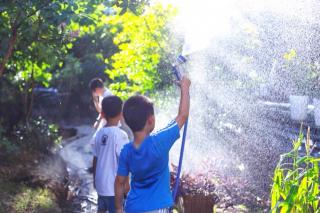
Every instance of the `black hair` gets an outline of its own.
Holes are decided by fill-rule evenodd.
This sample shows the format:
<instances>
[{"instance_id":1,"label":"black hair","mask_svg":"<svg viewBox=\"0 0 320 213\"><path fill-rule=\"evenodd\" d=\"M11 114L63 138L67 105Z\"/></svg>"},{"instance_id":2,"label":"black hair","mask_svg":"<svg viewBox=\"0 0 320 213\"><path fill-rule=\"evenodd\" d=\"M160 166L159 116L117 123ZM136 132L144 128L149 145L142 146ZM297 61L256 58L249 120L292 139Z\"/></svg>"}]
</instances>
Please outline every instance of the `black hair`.
<instances>
[{"instance_id":1,"label":"black hair","mask_svg":"<svg viewBox=\"0 0 320 213\"><path fill-rule=\"evenodd\" d=\"M109 118L113 118L117 116L121 113L122 109L123 101L117 96L111 95L113 96L108 96L104 98L103 97L102 104L102 111L107 119Z\"/></svg>"},{"instance_id":2,"label":"black hair","mask_svg":"<svg viewBox=\"0 0 320 213\"><path fill-rule=\"evenodd\" d=\"M153 104L147 97L139 95L137 95L129 98L125 103L123 108L123 112L124 118L127 124L133 132L141 131L144 127L149 116L154 115L154 108Z\"/></svg>"},{"instance_id":3,"label":"black hair","mask_svg":"<svg viewBox=\"0 0 320 213\"><path fill-rule=\"evenodd\" d=\"M99 88L103 88L104 86L102 79L98 78L94 78L90 81L89 86L90 89L92 89L90 90L94 92L95 90L95 89Z\"/></svg>"}]
</instances>

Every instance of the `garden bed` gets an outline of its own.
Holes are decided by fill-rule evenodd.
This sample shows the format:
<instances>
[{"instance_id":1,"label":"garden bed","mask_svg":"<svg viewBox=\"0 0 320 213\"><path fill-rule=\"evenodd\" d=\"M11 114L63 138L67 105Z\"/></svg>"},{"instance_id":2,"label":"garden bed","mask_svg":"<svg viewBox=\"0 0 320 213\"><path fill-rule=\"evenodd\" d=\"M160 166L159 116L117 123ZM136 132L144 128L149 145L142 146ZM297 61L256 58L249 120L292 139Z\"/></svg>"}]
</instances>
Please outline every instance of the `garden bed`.
<instances>
[{"instance_id":1,"label":"garden bed","mask_svg":"<svg viewBox=\"0 0 320 213\"><path fill-rule=\"evenodd\" d=\"M66 200L68 191L67 185L68 183L68 176L65 164L61 157L55 154L49 153L29 152L23 151L18 154L14 154L6 159L5 163L0 164L0 186L1 190L0 195L0 212L67 212L70 206Z\"/></svg>"},{"instance_id":2,"label":"garden bed","mask_svg":"<svg viewBox=\"0 0 320 213\"><path fill-rule=\"evenodd\" d=\"M0 179L0 189L1 187L0 196L0 212L57 212L62 212L62 209L59 207L58 200L54 193L49 189L40 187L28 186L27 184L14 182L7 180Z\"/></svg>"},{"instance_id":3,"label":"garden bed","mask_svg":"<svg viewBox=\"0 0 320 213\"><path fill-rule=\"evenodd\" d=\"M197 212L198 213L225 212L268 212L270 204L268 199L269 193L267 192L262 195L252 186L241 178L234 176L222 176L211 170L212 171L186 173L182 175L180 182L178 198L176 201L176 209L178 212L191 213ZM175 179L176 172L175 174L176 167L174 166L173 172L171 172L171 185L173 186Z\"/></svg>"}]
</instances>

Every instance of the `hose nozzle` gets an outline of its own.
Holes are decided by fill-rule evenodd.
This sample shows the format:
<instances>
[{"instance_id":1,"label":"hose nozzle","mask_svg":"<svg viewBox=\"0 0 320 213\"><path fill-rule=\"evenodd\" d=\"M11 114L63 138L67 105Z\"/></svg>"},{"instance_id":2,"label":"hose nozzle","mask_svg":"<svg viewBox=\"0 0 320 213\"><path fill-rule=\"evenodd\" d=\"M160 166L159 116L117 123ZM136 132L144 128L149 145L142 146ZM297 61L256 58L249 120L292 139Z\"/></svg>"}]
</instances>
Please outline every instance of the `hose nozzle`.
<instances>
[{"instance_id":1,"label":"hose nozzle","mask_svg":"<svg viewBox=\"0 0 320 213\"><path fill-rule=\"evenodd\" d=\"M176 61L176 62L177 63L172 65L173 72L177 80L180 81L182 78L182 73L183 69L182 65L186 63L187 61L186 57L185 57L181 55L179 55Z\"/></svg>"}]
</instances>

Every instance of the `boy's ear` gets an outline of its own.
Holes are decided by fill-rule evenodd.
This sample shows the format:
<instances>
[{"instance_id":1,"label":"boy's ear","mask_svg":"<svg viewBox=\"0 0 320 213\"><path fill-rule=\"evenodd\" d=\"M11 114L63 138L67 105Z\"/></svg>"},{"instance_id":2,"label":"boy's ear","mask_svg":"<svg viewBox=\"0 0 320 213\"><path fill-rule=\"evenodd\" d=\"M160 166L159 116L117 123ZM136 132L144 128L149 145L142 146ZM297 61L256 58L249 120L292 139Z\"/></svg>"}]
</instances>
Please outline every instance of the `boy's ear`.
<instances>
[{"instance_id":1,"label":"boy's ear","mask_svg":"<svg viewBox=\"0 0 320 213\"><path fill-rule=\"evenodd\" d=\"M105 119L106 119L105 113L103 112L101 112L101 117Z\"/></svg>"},{"instance_id":2,"label":"boy's ear","mask_svg":"<svg viewBox=\"0 0 320 213\"><path fill-rule=\"evenodd\" d=\"M124 119L123 114L123 112L120 112L118 116L120 119Z\"/></svg>"},{"instance_id":3,"label":"boy's ear","mask_svg":"<svg viewBox=\"0 0 320 213\"><path fill-rule=\"evenodd\" d=\"M153 126L155 123L155 116L154 115L150 115L147 120L148 124L149 125Z\"/></svg>"},{"instance_id":4,"label":"boy's ear","mask_svg":"<svg viewBox=\"0 0 320 213\"><path fill-rule=\"evenodd\" d=\"M149 116L148 121L148 122L150 129L149 128L150 133L154 130L155 126L155 117L156 116L153 115Z\"/></svg>"}]
</instances>

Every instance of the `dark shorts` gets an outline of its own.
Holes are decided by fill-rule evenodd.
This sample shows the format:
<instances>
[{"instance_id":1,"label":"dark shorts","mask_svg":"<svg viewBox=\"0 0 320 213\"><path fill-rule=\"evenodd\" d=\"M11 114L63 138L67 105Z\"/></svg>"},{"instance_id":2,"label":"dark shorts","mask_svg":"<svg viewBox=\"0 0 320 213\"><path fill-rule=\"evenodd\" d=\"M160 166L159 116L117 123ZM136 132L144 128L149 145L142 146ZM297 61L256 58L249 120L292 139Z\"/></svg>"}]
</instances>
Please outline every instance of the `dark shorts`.
<instances>
[{"instance_id":1,"label":"dark shorts","mask_svg":"<svg viewBox=\"0 0 320 213\"><path fill-rule=\"evenodd\" d=\"M110 213L114 213L116 212L115 203L115 197L113 196L102 196L98 195L98 211L108 211Z\"/></svg>"}]
</instances>

